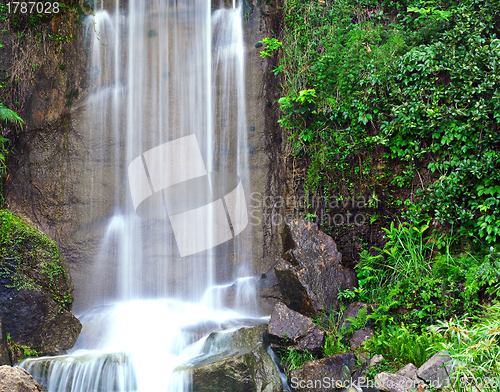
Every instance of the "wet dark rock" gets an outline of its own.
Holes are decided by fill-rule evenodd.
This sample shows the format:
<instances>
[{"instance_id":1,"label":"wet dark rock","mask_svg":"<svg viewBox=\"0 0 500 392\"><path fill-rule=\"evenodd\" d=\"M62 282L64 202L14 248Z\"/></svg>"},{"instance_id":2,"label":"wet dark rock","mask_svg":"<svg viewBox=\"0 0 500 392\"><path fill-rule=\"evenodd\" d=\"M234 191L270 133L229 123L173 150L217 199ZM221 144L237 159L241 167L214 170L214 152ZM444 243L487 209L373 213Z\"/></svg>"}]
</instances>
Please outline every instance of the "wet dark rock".
<instances>
[{"instance_id":1,"label":"wet dark rock","mask_svg":"<svg viewBox=\"0 0 500 392\"><path fill-rule=\"evenodd\" d=\"M214 333L210 335L205 344L202 356L198 357L189 364L178 368L178 370L190 371L192 379L192 387L194 392L218 392L223 391L240 392L282 392L282 385L280 375L267 350L267 325L261 325L253 328L242 328L232 333Z\"/></svg>"},{"instance_id":2,"label":"wet dark rock","mask_svg":"<svg viewBox=\"0 0 500 392\"><path fill-rule=\"evenodd\" d=\"M225 321L221 323L221 327L223 330L241 328L243 327L250 328L262 325L267 325L266 321L260 318L240 318L238 319L232 319Z\"/></svg>"},{"instance_id":3,"label":"wet dark rock","mask_svg":"<svg viewBox=\"0 0 500 392\"><path fill-rule=\"evenodd\" d=\"M359 312L362 308L367 308L367 313L366 311L367 316L373 313L374 309L373 305L360 302L353 302L348 306L343 314L340 324L344 329L349 329L351 325L351 321L347 320L350 318L357 319ZM365 327L371 327L374 323L373 319L366 318L366 322Z\"/></svg>"},{"instance_id":4,"label":"wet dark rock","mask_svg":"<svg viewBox=\"0 0 500 392\"><path fill-rule=\"evenodd\" d=\"M0 392L41 392L43 391L42 387L38 384L28 372L22 368L18 367L12 367L5 365L0 367Z\"/></svg>"},{"instance_id":5,"label":"wet dark rock","mask_svg":"<svg viewBox=\"0 0 500 392\"><path fill-rule=\"evenodd\" d=\"M82 327L79 321L69 312L56 303L49 294L34 290L21 290L2 288L0 292L0 313L5 321L5 328L10 334L13 342L28 346L40 354L53 355L63 354L75 344Z\"/></svg>"},{"instance_id":6,"label":"wet dark rock","mask_svg":"<svg viewBox=\"0 0 500 392\"><path fill-rule=\"evenodd\" d=\"M373 335L374 331L372 328L363 328L365 329L361 329L354 332L352 337L350 341L350 346L352 351L356 350L362 346L366 340L370 339Z\"/></svg>"},{"instance_id":7,"label":"wet dark rock","mask_svg":"<svg viewBox=\"0 0 500 392\"><path fill-rule=\"evenodd\" d=\"M280 302L275 307L270 320L268 330L272 348L286 347L295 348L296 350L303 351L307 350L314 355L321 355L325 337L325 333L316 326L311 319L300 314L290 309Z\"/></svg>"},{"instance_id":8,"label":"wet dark rock","mask_svg":"<svg viewBox=\"0 0 500 392\"><path fill-rule=\"evenodd\" d=\"M267 325L266 321L260 318L241 318L237 319L233 319L227 320L221 323L210 320L201 320L197 323L185 326L181 328L184 338L193 343L205 336L214 332L218 332L228 330L232 330L243 327L248 328L263 325Z\"/></svg>"},{"instance_id":9,"label":"wet dark rock","mask_svg":"<svg viewBox=\"0 0 500 392\"><path fill-rule=\"evenodd\" d=\"M3 325L3 321L0 317L0 365L11 365L11 362L8 350L7 343L7 334Z\"/></svg>"},{"instance_id":10,"label":"wet dark rock","mask_svg":"<svg viewBox=\"0 0 500 392\"><path fill-rule=\"evenodd\" d=\"M280 301L282 298L278 281L275 274L274 269L272 269L264 274L262 274L261 278L258 282L257 286L257 290L260 301L261 307L264 314L270 314L273 312L275 304Z\"/></svg>"},{"instance_id":11,"label":"wet dark rock","mask_svg":"<svg viewBox=\"0 0 500 392\"><path fill-rule=\"evenodd\" d=\"M282 236L283 249L282 258L275 267L275 271L280 287L284 302L288 307L305 315L313 315L339 308L338 293L347 289L352 289L356 283L356 275L352 269L341 264L342 257L332 238L318 230L317 226L310 221L291 219L285 226Z\"/></svg>"},{"instance_id":12,"label":"wet dark rock","mask_svg":"<svg viewBox=\"0 0 500 392\"><path fill-rule=\"evenodd\" d=\"M257 42L255 45L256 48L259 48L263 46L263 43L261 42Z\"/></svg>"},{"instance_id":13,"label":"wet dark rock","mask_svg":"<svg viewBox=\"0 0 500 392\"><path fill-rule=\"evenodd\" d=\"M343 382L349 380L356 365L355 355L350 352L335 355L306 363L301 369L291 371L289 375L290 385L293 391L308 392L315 392L332 391L336 382ZM318 380L321 381L314 385L314 382ZM313 383L311 386L311 380Z\"/></svg>"}]
</instances>

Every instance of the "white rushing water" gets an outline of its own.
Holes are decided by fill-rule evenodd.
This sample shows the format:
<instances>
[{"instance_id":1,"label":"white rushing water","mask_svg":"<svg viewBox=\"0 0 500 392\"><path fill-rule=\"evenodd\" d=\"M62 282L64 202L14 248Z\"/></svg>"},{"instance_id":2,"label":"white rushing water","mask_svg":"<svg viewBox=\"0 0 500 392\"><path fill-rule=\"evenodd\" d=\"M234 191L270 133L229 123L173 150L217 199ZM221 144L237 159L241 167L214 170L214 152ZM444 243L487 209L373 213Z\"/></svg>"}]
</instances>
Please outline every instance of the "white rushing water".
<instances>
[{"instance_id":1,"label":"white rushing water","mask_svg":"<svg viewBox=\"0 0 500 392\"><path fill-rule=\"evenodd\" d=\"M92 201L113 200L113 212L107 224L89 281L88 294L95 305L80 317L83 329L75 347L68 355L50 358L29 359L21 364L51 392L111 391L115 392L186 391L190 390L188 374L175 368L200 353L208 333L265 322L257 317L255 278L251 277L251 229L245 220L245 196L250 194L246 127L242 8L237 5L212 11L208 0L129 0L126 9L116 0L116 8L112 13L101 9L87 19L87 34L90 40L90 91L88 101L90 137L88 148L98 165L90 167L92 178Z\"/></svg>"}]
</instances>

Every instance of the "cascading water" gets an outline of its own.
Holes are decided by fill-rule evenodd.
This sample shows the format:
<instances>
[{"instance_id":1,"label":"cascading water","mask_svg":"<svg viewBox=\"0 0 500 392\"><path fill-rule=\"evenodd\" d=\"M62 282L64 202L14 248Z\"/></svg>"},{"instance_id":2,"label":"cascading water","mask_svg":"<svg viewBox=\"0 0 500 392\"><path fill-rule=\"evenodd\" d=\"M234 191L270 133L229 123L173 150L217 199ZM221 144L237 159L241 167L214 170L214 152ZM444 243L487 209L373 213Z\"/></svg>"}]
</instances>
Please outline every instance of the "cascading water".
<instances>
[{"instance_id":1,"label":"cascading water","mask_svg":"<svg viewBox=\"0 0 500 392\"><path fill-rule=\"evenodd\" d=\"M102 238L101 250L96 257L88 291L95 306L80 317L84 329L70 355L26 360L22 365L51 392L126 391L189 391L189 377L185 371L176 370L180 364L198 355L209 332L266 321L256 318L255 278L251 277L251 231L246 214L245 194L250 195L246 129L242 8L236 5L212 11L208 0L129 0L126 9L116 0L116 8L111 14L101 9L88 19L87 32L90 39L90 91L88 99L89 126L92 136L87 148L101 166L87 168L92 174L92 200L112 199L114 208ZM233 311L227 306L231 296Z\"/></svg>"}]
</instances>

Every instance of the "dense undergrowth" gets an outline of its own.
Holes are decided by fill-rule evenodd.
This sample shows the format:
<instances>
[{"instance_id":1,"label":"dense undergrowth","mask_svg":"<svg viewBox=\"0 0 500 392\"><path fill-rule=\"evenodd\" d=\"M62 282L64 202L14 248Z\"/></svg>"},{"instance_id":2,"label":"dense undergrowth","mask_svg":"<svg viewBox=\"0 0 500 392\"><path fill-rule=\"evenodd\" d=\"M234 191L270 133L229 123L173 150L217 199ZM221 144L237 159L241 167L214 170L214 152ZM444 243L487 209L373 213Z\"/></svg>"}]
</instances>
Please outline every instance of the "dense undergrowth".
<instances>
[{"instance_id":1,"label":"dense undergrowth","mask_svg":"<svg viewBox=\"0 0 500 392\"><path fill-rule=\"evenodd\" d=\"M286 152L305 170L304 191L325 197L324 207L328 213L329 200L340 196L399 194L391 202L401 218L385 228L385 247L362 250L356 267L359 283L356 289L339 294L346 304L356 300L379 305L373 316L379 329L365 349L384 356L387 362L378 366L395 370L409 362L420 365L439 349L447 349L461 364L456 374L498 375L499 347L497 337L499 329L498 292L500 279L500 131L500 2L484 0L449 1L443 0L373 1L351 0L328 1L285 0L283 37L267 38L267 52L279 50L279 65L273 72L282 83L281 114L280 124L288 141ZM343 330L332 319L340 320L332 313L320 324L329 333L323 355L346 351L348 339L354 330ZM300 363L295 352L287 363ZM375 212L370 223L378 219Z\"/></svg>"},{"instance_id":2,"label":"dense undergrowth","mask_svg":"<svg viewBox=\"0 0 500 392\"><path fill-rule=\"evenodd\" d=\"M494 243L500 233L500 173L498 169L500 133L500 41L498 37L500 25L500 3L492 1L362 1L346 0L327 2L288 0L285 4L285 17L281 61L274 72L282 78L283 96L279 101L282 111L281 124L289 141L291 155L307 162L306 190L329 197L335 194L377 194L399 187L411 189L405 213L415 220L432 219L432 224L444 231L453 225L455 231L474 239ZM396 200L395 204L405 205L405 200Z\"/></svg>"}]
</instances>

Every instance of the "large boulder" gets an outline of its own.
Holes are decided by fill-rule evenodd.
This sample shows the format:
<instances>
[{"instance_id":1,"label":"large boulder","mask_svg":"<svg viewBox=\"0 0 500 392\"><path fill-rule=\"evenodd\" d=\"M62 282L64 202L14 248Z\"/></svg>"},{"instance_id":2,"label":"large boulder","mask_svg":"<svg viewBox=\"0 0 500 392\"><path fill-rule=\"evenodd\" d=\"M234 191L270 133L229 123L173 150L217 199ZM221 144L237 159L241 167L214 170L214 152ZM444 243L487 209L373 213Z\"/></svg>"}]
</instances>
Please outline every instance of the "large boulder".
<instances>
[{"instance_id":1,"label":"large boulder","mask_svg":"<svg viewBox=\"0 0 500 392\"><path fill-rule=\"evenodd\" d=\"M66 262L59 253L57 245L41 231L39 227L27 218L20 215L15 215L3 209L0 213L0 281L0 314L5 332L10 334L12 344L27 346L41 354L59 354L73 346L81 329L81 324L71 313L73 298L73 287Z\"/></svg>"},{"instance_id":2,"label":"large boulder","mask_svg":"<svg viewBox=\"0 0 500 392\"><path fill-rule=\"evenodd\" d=\"M291 371L289 374L290 386L294 392L321 392L332 391L336 387L340 387L350 380L351 375L356 365L356 359L354 353L348 352L349 353L338 354L306 363L301 369Z\"/></svg>"},{"instance_id":3,"label":"large boulder","mask_svg":"<svg viewBox=\"0 0 500 392\"><path fill-rule=\"evenodd\" d=\"M18 367L12 367L5 365L0 367L0 392L41 392L43 391L41 387L33 378L27 371L22 368Z\"/></svg>"},{"instance_id":4,"label":"large boulder","mask_svg":"<svg viewBox=\"0 0 500 392\"><path fill-rule=\"evenodd\" d=\"M218 392L222 391L241 392L282 392L283 388L279 372L267 350L268 342L266 324L251 328L242 328L234 332L219 332L213 333L208 337L203 349L203 354L187 365L180 367L178 371L188 371L191 377L193 392Z\"/></svg>"},{"instance_id":5,"label":"large boulder","mask_svg":"<svg viewBox=\"0 0 500 392\"><path fill-rule=\"evenodd\" d=\"M301 219L291 219L285 225L282 237L283 249L282 258L275 266L275 272L277 277L284 303L289 307L305 315L313 315L339 308L338 293L347 289L352 289L356 284L356 275L352 269L341 264L342 256L332 238L321 232L315 224Z\"/></svg>"},{"instance_id":6,"label":"large boulder","mask_svg":"<svg viewBox=\"0 0 500 392\"><path fill-rule=\"evenodd\" d=\"M300 314L290 309L280 302L275 307L271 316L268 329L270 341L273 348L278 348L283 346L293 348L299 351L308 351L315 355L321 355L325 337L325 333L315 325L311 319Z\"/></svg>"},{"instance_id":7,"label":"large boulder","mask_svg":"<svg viewBox=\"0 0 500 392\"><path fill-rule=\"evenodd\" d=\"M423 379L430 387L439 388L449 385L449 377L456 367L456 362L452 360L448 353L445 351L440 351L433 356L418 369L417 374L418 378Z\"/></svg>"}]
</instances>

